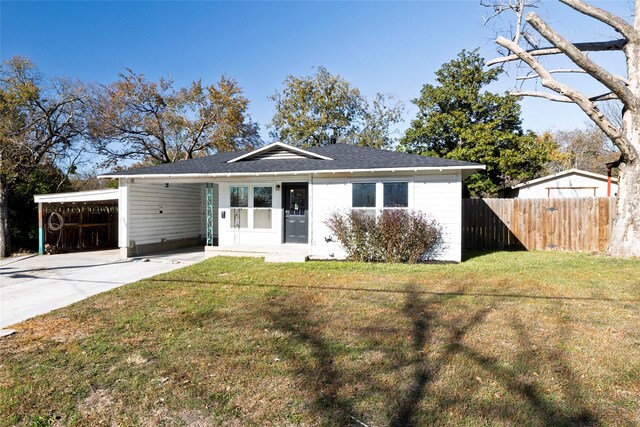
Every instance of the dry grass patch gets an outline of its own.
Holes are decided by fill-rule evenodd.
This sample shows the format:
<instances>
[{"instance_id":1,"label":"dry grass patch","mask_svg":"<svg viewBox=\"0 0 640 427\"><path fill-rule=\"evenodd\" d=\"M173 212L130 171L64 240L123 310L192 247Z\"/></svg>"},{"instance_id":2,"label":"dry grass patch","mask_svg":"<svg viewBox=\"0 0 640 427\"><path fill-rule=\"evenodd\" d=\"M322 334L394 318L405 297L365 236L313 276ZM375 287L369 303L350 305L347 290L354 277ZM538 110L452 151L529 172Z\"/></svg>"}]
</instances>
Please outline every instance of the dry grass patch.
<instances>
[{"instance_id":1,"label":"dry grass patch","mask_svg":"<svg viewBox=\"0 0 640 427\"><path fill-rule=\"evenodd\" d=\"M478 256L458 265L381 265L344 263L268 264L252 259L214 259L106 293L16 326L20 333L0 341L0 425L28 425L53 421L63 425L358 425L359 421L371 426L396 425L632 425L640 423L640 262L562 253L505 253Z\"/></svg>"}]
</instances>

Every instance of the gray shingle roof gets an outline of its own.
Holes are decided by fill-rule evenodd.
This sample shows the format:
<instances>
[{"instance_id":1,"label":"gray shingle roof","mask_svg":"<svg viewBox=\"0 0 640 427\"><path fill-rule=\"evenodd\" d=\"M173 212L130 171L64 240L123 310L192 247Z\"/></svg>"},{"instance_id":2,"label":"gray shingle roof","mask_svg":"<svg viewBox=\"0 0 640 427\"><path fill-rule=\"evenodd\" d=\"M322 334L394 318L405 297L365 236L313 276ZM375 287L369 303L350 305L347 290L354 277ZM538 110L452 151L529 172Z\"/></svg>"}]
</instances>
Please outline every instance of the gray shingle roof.
<instances>
[{"instance_id":1,"label":"gray shingle roof","mask_svg":"<svg viewBox=\"0 0 640 427\"><path fill-rule=\"evenodd\" d=\"M326 146L307 149L307 151L329 157L334 160L310 159L278 159L247 161L240 161L232 163L227 162L247 152L230 152L153 166L136 168L108 174L104 176L178 175L183 174L248 174L255 173L296 172L336 170L364 170L398 168L456 168L469 169L473 168L482 169L482 164L440 158L436 158L344 144L335 144Z\"/></svg>"}]
</instances>

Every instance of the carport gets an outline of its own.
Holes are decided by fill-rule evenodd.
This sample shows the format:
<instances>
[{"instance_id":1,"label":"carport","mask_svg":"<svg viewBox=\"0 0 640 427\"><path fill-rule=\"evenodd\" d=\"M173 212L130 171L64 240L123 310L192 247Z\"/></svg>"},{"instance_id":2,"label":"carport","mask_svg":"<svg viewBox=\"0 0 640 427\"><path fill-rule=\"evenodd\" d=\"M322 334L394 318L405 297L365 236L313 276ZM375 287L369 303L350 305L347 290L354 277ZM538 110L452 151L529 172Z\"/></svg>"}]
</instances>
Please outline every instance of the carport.
<instances>
[{"instance_id":1,"label":"carport","mask_svg":"<svg viewBox=\"0 0 640 427\"><path fill-rule=\"evenodd\" d=\"M108 189L67 193L46 194L34 196L34 201L38 203L39 241L39 253L76 252L89 250L118 248L118 223L119 189Z\"/></svg>"}]
</instances>

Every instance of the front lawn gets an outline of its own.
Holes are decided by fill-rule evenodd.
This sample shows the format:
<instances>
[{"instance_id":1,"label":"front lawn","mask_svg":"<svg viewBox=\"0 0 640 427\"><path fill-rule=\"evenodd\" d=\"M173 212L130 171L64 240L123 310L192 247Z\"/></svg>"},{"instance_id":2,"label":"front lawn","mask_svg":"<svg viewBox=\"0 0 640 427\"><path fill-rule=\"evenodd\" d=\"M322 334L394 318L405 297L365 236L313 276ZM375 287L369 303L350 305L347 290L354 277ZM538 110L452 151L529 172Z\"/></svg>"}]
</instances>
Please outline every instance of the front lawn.
<instances>
[{"instance_id":1,"label":"front lawn","mask_svg":"<svg viewBox=\"0 0 640 427\"><path fill-rule=\"evenodd\" d=\"M522 252L480 255L458 265L382 265L323 262L299 264L267 264L255 259L218 258L114 290L14 326L19 333L0 340L0 425L307 425L399 426L410 425L640 425L640 261L625 261L581 254Z\"/></svg>"}]
</instances>

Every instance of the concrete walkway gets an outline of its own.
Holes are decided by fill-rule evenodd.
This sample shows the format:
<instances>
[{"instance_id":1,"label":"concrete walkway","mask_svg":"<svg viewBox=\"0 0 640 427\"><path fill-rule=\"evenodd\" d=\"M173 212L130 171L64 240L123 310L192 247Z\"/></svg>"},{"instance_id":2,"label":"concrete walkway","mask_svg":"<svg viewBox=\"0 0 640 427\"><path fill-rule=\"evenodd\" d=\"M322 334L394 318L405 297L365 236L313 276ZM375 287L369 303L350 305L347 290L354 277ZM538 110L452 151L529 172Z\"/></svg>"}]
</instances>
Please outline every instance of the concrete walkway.
<instances>
[{"instance_id":1,"label":"concrete walkway","mask_svg":"<svg viewBox=\"0 0 640 427\"><path fill-rule=\"evenodd\" d=\"M112 250L41 256L32 256L0 259L0 329L7 326L70 304L96 294L149 277L177 269L204 260L203 248L192 248L187 250L143 257L119 260L119 250Z\"/></svg>"}]
</instances>

